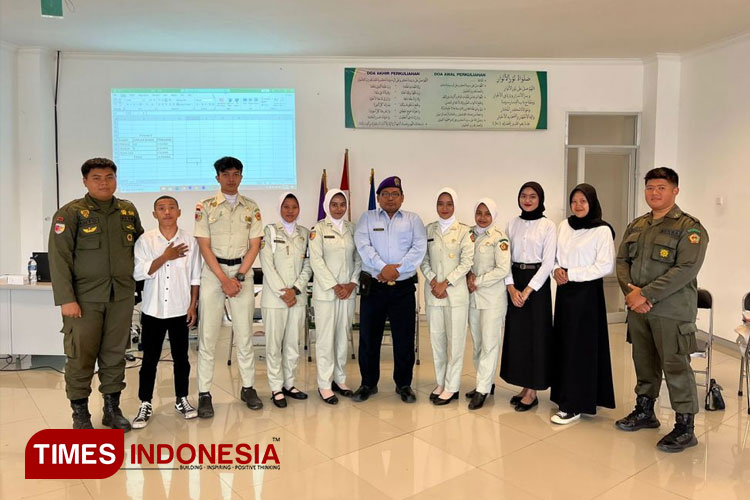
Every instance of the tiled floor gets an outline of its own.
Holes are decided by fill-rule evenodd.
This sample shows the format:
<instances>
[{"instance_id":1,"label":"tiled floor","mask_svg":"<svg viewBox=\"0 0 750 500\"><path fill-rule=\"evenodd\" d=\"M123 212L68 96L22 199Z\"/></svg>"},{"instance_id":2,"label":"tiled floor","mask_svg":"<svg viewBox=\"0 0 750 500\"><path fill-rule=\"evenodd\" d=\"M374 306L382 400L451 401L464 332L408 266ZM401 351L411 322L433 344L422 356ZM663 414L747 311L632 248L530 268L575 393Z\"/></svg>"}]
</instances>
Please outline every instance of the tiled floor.
<instances>
[{"instance_id":1,"label":"tiled floor","mask_svg":"<svg viewBox=\"0 0 750 500\"><path fill-rule=\"evenodd\" d=\"M726 411L699 414L695 423L700 445L678 455L663 454L654 447L660 437L670 431L674 421L664 386L657 406L662 428L629 434L616 430L613 421L632 410L634 374L622 324L611 327L612 358L618 407L568 426L555 426L548 419L557 409L542 392L539 406L528 413L516 413L507 401L517 389L499 381L495 395L478 411L468 411L465 398L444 408L431 405L427 398L435 383L427 330L422 328L421 366L414 367L418 404L406 405L393 393L391 347L384 346L380 394L360 405L343 398L337 407L324 404L315 393L315 364L301 358L297 386L311 393L308 401L291 401L285 410L271 405L263 361L257 363L257 387L266 407L258 413L246 409L237 398L240 385L236 365L227 367L228 334L221 340L213 392L216 415L212 420L181 421L173 410L173 389L169 363L160 364L155 400L155 416L147 428L126 434L126 443L275 443L282 470L256 471L231 471L127 470L105 480L24 480L23 449L30 436L42 428L68 428L71 420L62 375L51 371L0 373L0 499L9 500L19 498L60 499L158 499L162 498L243 499L390 499L414 498L425 499L569 499L750 499L750 418L742 401L736 394L739 361L715 350L714 377L725 386ZM138 368L127 370L128 387L122 401L126 416L136 415ZM467 345L462 392L474 387L474 372ZM349 361L349 384L355 388L360 380L356 361ZM91 398L95 424L100 424L101 398ZM197 404L193 369L191 400Z\"/></svg>"}]
</instances>

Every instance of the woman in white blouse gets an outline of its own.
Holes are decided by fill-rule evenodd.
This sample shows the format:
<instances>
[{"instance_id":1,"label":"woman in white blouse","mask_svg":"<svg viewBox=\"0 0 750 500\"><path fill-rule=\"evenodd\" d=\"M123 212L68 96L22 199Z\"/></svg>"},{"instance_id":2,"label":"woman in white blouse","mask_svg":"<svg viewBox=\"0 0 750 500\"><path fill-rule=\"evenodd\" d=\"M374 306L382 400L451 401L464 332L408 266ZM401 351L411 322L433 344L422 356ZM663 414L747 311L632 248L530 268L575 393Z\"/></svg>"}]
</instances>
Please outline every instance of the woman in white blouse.
<instances>
[{"instance_id":1,"label":"woman in white blouse","mask_svg":"<svg viewBox=\"0 0 750 500\"><path fill-rule=\"evenodd\" d=\"M615 404L611 367L603 278L613 271L615 262L614 231L610 225L602 220L602 212L595 189L590 184L578 184L570 194L571 216L560 224L559 229L554 277L557 284L554 327L555 337L555 366L550 399L559 405L559 411L551 417L552 422L563 425L577 421L582 413L594 415L598 406L614 408Z\"/></svg>"},{"instance_id":2,"label":"woman in white blouse","mask_svg":"<svg viewBox=\"0 0 750 500\"><path fill-rule=\"evenodd\" d=\"M552 343L552 306L550 286L550 275L554 265L556 242L555 225L544 216L544 191L537 182L527 182L520 188L518 202L522 214L509 222L506 233L510 239L511 257L511 272L505 281L510 300L506 317L505 338L503 345L500 377L510 384L522 387L522 391L510 400L516 411L527 411L538 404L537 391L547 389L551 383Z\"/></svg>"},{"instance_id":3,"label":"woman in white blouse","mask_svg":"<svg viewBox=\"0 0 750 500\"><path fill-rule=\"evenodd\" d=\"M429 397L434 405L446 405L458 397L467 330L469 299L466 277L473 263L474 247L469 226L458 222L454 215L454 208L457 200L455 190L445 187L438 192L436 207L439 218L426 226L427 238L427 251L420 268L425 278L425 298L428 326L432 346L437 385Z\"/></svg>"},{"instance_id":4,"label":"woman in white blouse","mask_svg":"<svg viewBox=\"0 0 750 500\"><path fill-rule=\"evenodd\" d=\"M489 392L494 394L494 382L499 356L499 347L507 306L507 294L504 281L510 270L510 242L506 235L496 226L497 210L495 202L489 198L482 198L474 205L475 225L471 229L475 247L473 266L467 277L467 284L470 294L469 322L473 343L473 359L477 374L476 388L465 395L472 400L467 407L471 410L481 408Z\"/></svg>"},{"instance_id":5,"label":"woman in white blouse","mask_svg":"<svg viewBox=\"0 0 750 500\"><path fill-rule=\"evenodd\" d=\"M312 302L315 313L316 333L316 352L318 392L322 400L331 405L339 403L335 391L345 397L350 397L354 394L346 384L346 375L345 370L348 354L348 339L351 333L359 276L361 269L361 261L353 239L355 228L353 223L345 219L348 201L344 192L338 189L331 189L326 193L323 206L327 216L314 226L310 236L310 261L313 272L313 291Z\"/></svg>"}]
</instances>

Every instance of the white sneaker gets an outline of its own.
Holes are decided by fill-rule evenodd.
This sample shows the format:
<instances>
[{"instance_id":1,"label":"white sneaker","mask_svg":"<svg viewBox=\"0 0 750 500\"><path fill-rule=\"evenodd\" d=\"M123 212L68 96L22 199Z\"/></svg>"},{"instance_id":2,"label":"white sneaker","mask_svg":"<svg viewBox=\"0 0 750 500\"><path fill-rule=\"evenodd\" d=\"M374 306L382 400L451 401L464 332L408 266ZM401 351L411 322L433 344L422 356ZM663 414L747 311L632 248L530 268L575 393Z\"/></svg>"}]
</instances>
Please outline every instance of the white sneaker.
<instances>
[{"instance_id":1,"label":"white sneaker","mask_svg":"<svg viewBox=\"0 0 750 500\"><path fill-rule=\"evenodd\" d=\"M181 414L186 419L192 419L197 417L198 415L197 409L192 406L186 397L180 397L175 404L175 408L177 412Z\"/></svg>"},{"instance_id":2,"label":"white sneaker","mask_svg":"<svg viewBox=\"0 0 750 500\"><path fill-rule=\"evenodd\" d=\"M574 422L580 419L581 415L578 413L568 413L563 411L559 411L551 417L551 422L561 425L566 425Z\"/></svg>"},{"instance_id":3,"label":"white sneaker","mask_svg":"<svg viewBox=\"0 0 750 500\"><path fill-rule=\"evenodd\" d=\"M132 424L132 428L137 429L143 428L147 426L149 420L153 413L152 405L150 402L142 401L138 412Z\"/></svg>"}]
</instances>

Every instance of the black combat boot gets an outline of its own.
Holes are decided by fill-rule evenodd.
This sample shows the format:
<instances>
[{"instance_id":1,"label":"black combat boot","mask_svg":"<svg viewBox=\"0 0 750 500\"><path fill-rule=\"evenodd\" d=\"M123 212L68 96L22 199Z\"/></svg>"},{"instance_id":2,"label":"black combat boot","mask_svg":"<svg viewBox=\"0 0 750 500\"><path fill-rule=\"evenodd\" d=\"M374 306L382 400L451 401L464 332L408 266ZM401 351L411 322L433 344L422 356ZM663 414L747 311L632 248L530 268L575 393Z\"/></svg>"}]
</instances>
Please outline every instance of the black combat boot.
<instances>
[{"instance_id":1,"label":"black combat boot","mask_svg":"<svg viewBox=\"0 0 750 500\"><path fill-rule=\"evenodd\" d=\"M657 448L662 451L672 453L680 452L689 447L695 446L698 443L694 433L694 415L686 413L676 413L676 419L674 429L657 443Z\"/></svg>"},{"instance_id":2,"label":"black combat boot","mask_svg":"<svg viewBox=\"0 0 750 500\"><path fill-rule=\"evenodd\" d=\"M620 429L626 431L635 431L646 428L657 428L661 425L654 413L654 409L655 399L652 399L647 396L637 396L636 403L634 410L629 415L622 419L616 421L616 426Z\"/></svg>"},{"instance_id":3,"label":"black combat boot","mask_svg":"<svg viewBox=\"0 0 750 500\"><path fill-rule=\"evenodd\" d=\"M73 429L94 429L91 420L91 415L88 409L88 398L82 398L84 399L71 400L71 407L73 411L72 415L73 421Z\"/></svg>"},{"instance_id":4,"label":"black combat boot","mask_svg":"<svg viewBox=\"0 0 750 500\"><path fill-rule=\"evenodd\" d=\"M131 425L128 419L124 417L119 406L120 394L119 392L115 393L109 394L104 394L104 403L102 423L105 426L115 429L122 429L126 432L131 431Z\"/></svg>"}]
</instances>

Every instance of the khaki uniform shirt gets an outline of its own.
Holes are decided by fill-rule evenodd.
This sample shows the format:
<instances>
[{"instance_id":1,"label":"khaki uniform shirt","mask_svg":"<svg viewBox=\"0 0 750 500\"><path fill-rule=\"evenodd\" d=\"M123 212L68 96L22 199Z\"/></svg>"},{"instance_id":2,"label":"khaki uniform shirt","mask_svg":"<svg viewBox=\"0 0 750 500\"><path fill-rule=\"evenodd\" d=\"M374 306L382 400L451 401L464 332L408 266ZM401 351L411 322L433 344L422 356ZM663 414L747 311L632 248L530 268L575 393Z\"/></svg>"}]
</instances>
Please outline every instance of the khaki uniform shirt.
<instances>
[{"instance_id":1,"label":"khaki uniform shirt","mask_svg":"<svg viewBox=\"0 0 750 500\"><path fill-rule=\"evenodd\" d=\"M132 297L135 291L134 268L134 243L144 231L136 208L130 201L114 198L109 202L99 202L87 194L84 198L74 200L59 209L55 214L49 237L49 258L55 305L60 305L72 302L108 302L113 299L117 301Z\"/></svg>"},{"instance_id":2,"label":"khaki uniform shirt","mask_svg":"<svg viewBox=\"0 0 750 500\"><path fill-rule=\"evenodd\" d=\"M297 224L292 235L288 235L281 223L268 224L264 230L264 234L259 255L263 272L263 288L261 298L261 307L272 308L288 308L282 299L280 289L296 287L302 293L297 296L297 301L294 307L304 307L306 303L306 294L307 284L312 274L307 253L309 230Z\"/></svg>"},{"instance_id":3,"label":"khaki uniform shirt","mask_svg":"<svg viewBox=\"0 0 750 500\"><path fill-rule=\"evenodd\" d=\"M461 306L469 304L469 293L466 284L466 275L473 265L474 247L469 226L455 221L445 233L443 233L438 222L429 223L426 228L427 236L427 251L420 268L426 280L425 289L425 301L427 306ZM448 298L439 299L434 296L431 291L430 283L433 278L440 282L447 279L450 284L447 289Z\"/></svg>"},{"instance_id":4,"label":"khaki uniform shirt","mask_svg":"<svg viewBox=\"0 0 750 500\"><path fill-rule=\"evenodd\" d=\"M354 241L355 224L349 221L344 221L342 233L338 231L330 221L324 219L314 226L310 235L310 262L314 274L313 283L313 300L333 301L337 298L333 289L334 285L352 283L359 285L359 275L362 268L362 262ZM356 288L352 293L350 299L354 298L356 294Z\"/></svg>"},{"instance_id":5,"label":"khaki uniform shirt","mask_svg":"<svg viewBox=\"0 0 750 500\"><path fill-rule=\"evenodd\" d=\"M216 257L226 259L243 258L249 248L249 240L255 238L262 237L263 229L260 210L253 200L242 195L238 195L236 204L233 209L222 193L220 192L213 197L205 199L196 205L194 237L210 238L211 249Z\"/></svg>"},{"instance_id":6,"label":"khaki uniform shirt","mask_svg":"<svg viewBox=\"0 0 750 500\"><path fill-rule=\"evenodd\" d=\"M697 276L704 259L709 239L706 231L699 220L684 212L676 205L661 219L654 220L651 212L632 221L628 226L618 252L616 263L617 278L624 294L630 293L628 282L642 288L642 294L654 305L649 314L656 316L694 323L697 313Z\"/></svg>"},{"instance_id":7,"label":"khaki uniform shirt","mask_svg":"<svg viewBox=\"0 0 750 500\"><path fill-rule=\"evenodd\" d=\"M505 278L511 270L511 261L510 242L505 233L493 225L480 235L475 233L475 226L471 230L471 235L474 239L474 260L471 270L475 277L475 283L477 290L470 294L470 307L477 309L486 309L502 307L507 301L507 295L505 283Z\"/></svg>"}]
</instances>

